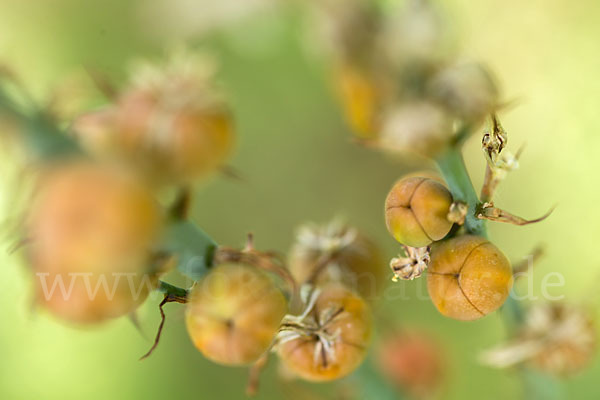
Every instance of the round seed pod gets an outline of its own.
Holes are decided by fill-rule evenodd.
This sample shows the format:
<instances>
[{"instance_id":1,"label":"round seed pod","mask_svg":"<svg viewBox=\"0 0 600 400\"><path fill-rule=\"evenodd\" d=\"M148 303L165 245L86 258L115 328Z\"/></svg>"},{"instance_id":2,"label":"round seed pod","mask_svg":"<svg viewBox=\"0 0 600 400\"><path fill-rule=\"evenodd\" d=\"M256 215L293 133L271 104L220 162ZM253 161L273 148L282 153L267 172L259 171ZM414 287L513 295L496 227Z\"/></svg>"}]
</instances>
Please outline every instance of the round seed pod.
<instances>
[{"instance_id":1,"label":"round seed pod","mask_svg":"<svg viewBox=\"0 0 600 400\"><path fill-rule=\"evenodd\" d=\"M343 66L338 68L334 75L337 92L347 121L350 126L358 137L370 139L376 135L379 129L379 124L381 108L382 94L375 81L364 72L359 69L348 66Z\"/></svg>"},{"instance_id":2,"label":"round seed pod","mask_svg":"<svg viewBox=\"0 0 600 400\"><path fill-rule=\"evenodd\" d=\"M77 138L78 141L87 152L92 155L101 158L109 158L114 157L119 154L117 139L117 131L116 120L117 114L114 107L107 107L79 115L71 124L70 129Z\"/></svg>"},{"instance_id":3,"label":"round seed pod","mask_svg":"<svg viewBox=\"0 0 600 400\"><path fill-rule=\"evenodd\" d=\"M441 71L433 78L429 88L432 97L436 99L457 117L470 124L478 124L497 107L499 95L497 84L491 74L483 65L476 63L467 63L449 67Z\"/></svg>"},{"instance_id":4,"label":"round seed pod","mask_svg":"<svg viewBox=\"0 0 600 400\"><path fill-rule=\"evenodd\" d=\"M388 268L375 244L357 230L348 226L335 222L324 226L304 225L298 231L295 242L290 252L288 266L293 277L300 283L306 283L314 274L318 273L314 284L319 286L329 282L339 282L357 291L364 299L371 300L376 298L388 281ZM321 266L323 259L327 259L326 264Z\"/></svg>"},{"instance_id":5,"label":"round seed pod","mask_svg":"<svg viewBox=\"0 0 600 400\"><path fill-rule=\"evenodd\" d=\"M438 181L420 177L408 177L400 180L392 187L385 201L385 217L388 230L397 241L410 247L424 247L435 241L443 239L449 232L453 224L446 218L453 200L452 196L446 187Z\"/></svg>"},{"instance_id":6,"label":"round seed pod","mask_svg":"<svg viewBox=\"0 0 600 400\"><path fill-rule=\"evenodd\" d=\"M231 114L224 106L187 103L170 102L166 95L148 90L138 89L124 94L118 104L116 123L119 145L124 155L128 156L151 176L155 174L163 181L184 181L199 178L223 165L232 148L233 140L233 127Z\"/></svg>"},{"instance_id":7,"label":"round seed pod","mask_svg":"<svg viewBox=\"0 0 600 400\"><path fill-rule=\"evenodd\" d=\"M428 157L433 157L440 153L447 148L453 136L453 121L445 110L433 103L424 101L418 101L398 104L394 105L383 115L381 131L378 140L378 146L392 153L399 153L403 154L408 152L415 153Z\"/></svg>"},{"instance_id":8,"label":"round seed pod","mask_svg":"<svg viewBox=\"0 0 600 400\"><path fill-rule=\"evenodd\" d=\"M132 82L120 95L113 106L80 116L72 123L72 129L84 146L93 154L120 159L133 167L151 182L158 184L188 183L217 170L231 153L234 140L233 119L228 106L214 83L214 68L208 60L200 57L185 54L174 57L167 65L158 67L144 63L134 72Z\"/></svg>"},{"instance_id":9,"label":"round seed pod","mask_svg":"<svg viewBox=\"0 0 600 400\"><path fill-rule=\"evenodd\" d=\"M505 301L509 294L513 281L513 277L510 263L500 250L486 239L475 236L467 235L441 242L433 246L428 273L428 288L429 294L434 304L440 313L448 317L459 320L476 320L498 309Z\"/></svg>"},{"instance_id":10,"label":"round seed pod","mask_svg":"<svg viewBox=\"0 0 600 400\"><path fill-rule=\"evenodd\" d=\"M400 332L383 340L378 349L378 362L380 371L394 384L413 395L417 399L431 398L434 393L438 390L443 382L445 373L445 365L440 346L427 333L416 332Z\"/></svg>"},{"instance_id":11,"label":"round seed pod","mask_svg":"<svg viewBox=\"0 0 600 400\"><path fill-rule=\"evenodd\" d=\"M329 381L341 378L353 372L362 362L365 358L372 331L371 322L371 314L367 305L358 295L339 284L330 284L318 289L314 294L313 303L300 320L289 325L296 327L289 332L281 332L286 334L277 346L277 352L285 367L301 378L310 381L316 382Z\"/></svg>"},{"instance_id":12,"label":"round seed pod","mask_svg":"<svg viewBox=\"0 0 600 400\"><path fill-rule=\"evenodd\" d=\"M241 264L222 264L217 267L203 280L197 284L192 291L186 311L186 324L188 333L195 346L205 357L218 364L233 366L252 364L268 349L276 334L282 319L287 311L287 302L283 295L269 277L253 267Z\"/></svg>"},{"instance_id":13,"label":"round seed pod","mask_svg":"<svg viewBox=\"0 0 600 400\"><path fill-rule=\"evenodd\" d=\"M94 323L128 314L137 308L155 286L165 264L151 255L162 226L162 214L150 191L119 169L85 162L73 162L56 167L42 177L27 222L28 235L32 242L28 249L27 257L35 275L34 284L38 302L59 318L78 323Z\"/></svg>"}]
</instances>

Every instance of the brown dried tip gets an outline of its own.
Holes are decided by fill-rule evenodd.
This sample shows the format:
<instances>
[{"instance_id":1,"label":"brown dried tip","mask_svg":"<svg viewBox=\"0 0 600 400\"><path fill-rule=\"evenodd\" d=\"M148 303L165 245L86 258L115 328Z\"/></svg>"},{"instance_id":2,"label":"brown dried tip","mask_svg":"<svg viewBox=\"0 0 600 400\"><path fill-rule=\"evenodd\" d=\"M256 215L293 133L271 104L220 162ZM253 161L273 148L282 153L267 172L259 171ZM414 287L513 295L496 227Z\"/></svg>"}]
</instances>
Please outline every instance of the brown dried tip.
<instances>
[{"instance_id":1,"label":"brown dried tip","mask_svg":"<svg viewBox=\"0 0 600 400\"><path fill-rule=\"evenodd\" d=\"M139 359L141 361L149 357L154 351L157 347L159 343L166 319L166 316L163 309L164 305L170 302L177 302L183 304L187 302L187 298L166 294L164 298L159 305L159 310L161 315L161 319L154 342L150 350Z\"/></svg>"},{"instance_id":2,"label":"brown dried tip","mask_svg":"<svg viewBox=\"0 0 600 400\"><path fill-rule=\"evenodd\" d=\"M514 215L504 210L494 207L493 203L485 203L480 209L477 214L477 218L484 219L497 222L509 223L515 225L522 226L535 223L540 222L544 220L550 216L553 212L556 206L552 207L547 213L540 217L532 220L528 220Z\"/></svg>"},{"instance_id":3,"label":"brown dried tip","mask_svg":"<svg viewBox=\"0 0 600 400\"><path fill-rule=\"evenodd\" d=\"M285 283L289 292L290 298L290 307L294 310L300 303L299 288L297 282L289 271L282 258L274 252L267 252L256 250L254 246L254 234L248 233L245 247L241 250L227 247L219 247L214 256L214 264L217 265L228 263L239 263L249 265L275 275L282 279Z\"/></svg>"}]
</instances>

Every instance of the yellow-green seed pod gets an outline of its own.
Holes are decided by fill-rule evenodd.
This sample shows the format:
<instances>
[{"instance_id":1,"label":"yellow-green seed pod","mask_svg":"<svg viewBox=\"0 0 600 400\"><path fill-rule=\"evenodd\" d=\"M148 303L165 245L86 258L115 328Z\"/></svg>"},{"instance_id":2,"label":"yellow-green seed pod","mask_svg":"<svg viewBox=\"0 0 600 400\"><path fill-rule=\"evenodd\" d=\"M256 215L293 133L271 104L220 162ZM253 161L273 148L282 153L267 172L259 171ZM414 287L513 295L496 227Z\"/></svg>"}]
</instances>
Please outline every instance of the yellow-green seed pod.
<instances>
[{"instance_id":1,"label":"yellow-green seed pod","mask_svg":"<svg viewBox=\"0 0 600 400\"><path fill-rule=\"evenodd\" d=\"M424 247L435 241L443 239L450 231L452 223L446 218L452 201L452 196L446 187L439 182L431 179L419 177L409 177L400 180L393 187L386 198L385 207L385 217L388 230L398 242L413 247Z\"/></svg>"},{"instance_id":2,"label":"yellow-green seed pod","mask_svg":"<svg viewBox=\"0 0 600 400\"><path fill-rule=\"evenodd\" d=\"M287 310L287 303L282 293L268 276L253 267L241 264L222 264L214 269L206 278L197 284L192 291L186 313L186 322L188 333L194 344L207 358L219 364L232 366L250 364L258 359L269 347Z\"/></svg>"}]
</instances>

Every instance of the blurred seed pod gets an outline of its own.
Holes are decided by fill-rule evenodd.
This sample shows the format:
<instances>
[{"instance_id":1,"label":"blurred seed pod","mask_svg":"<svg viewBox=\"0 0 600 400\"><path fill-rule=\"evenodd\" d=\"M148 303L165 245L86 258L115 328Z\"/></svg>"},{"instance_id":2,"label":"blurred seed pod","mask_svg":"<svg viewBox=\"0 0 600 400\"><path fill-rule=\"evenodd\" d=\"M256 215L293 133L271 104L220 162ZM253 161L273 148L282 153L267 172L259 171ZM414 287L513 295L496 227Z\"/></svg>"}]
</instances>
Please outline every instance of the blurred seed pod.
<instances>
[{"instance_id":1,"label":"blurred seed pod","mask_svg":"<svg viewBox=\"0 0 600 400\"><path fill-rule=\"evenodd\" d=\"M106 155L115 152L115 156L133 165L146 176L159 183L182 183L200 178L222 166L232 150L234 138L232 116L220 92L214 85L214 67L209 59L187 54L176 54L166 66L157 66L149 64L141 64L132 72L133 82L119 97L116 104L111 108L82 116L73 123L73 129L92 153Z\"/></svg>"},{"instance_id":2,"label":"blurred seed pod","mask_svg":"<svg viewBox=\"0 0 600 400\"><path fill-rule=\"evenodd\" d=\"M104 108L84 113L77 116L72 123L70 129L77 137L77 139L82 145L87 150L95 156L102 158L116 158L119 153L118 142L118 134L116 122L117 116L117 112L113 106Z\"/></svg>"},{"instance_id":3,"label":"blurred seed pod","mask_svg":"<svg viewBox=\"0 0 600 400\"><path fill-rule=\"evenodd\" d=\"M196 347L208 359L221 365L248 365L257 360L269 347L274 339L281 322L287 310L287 302L282 293L268 276L253 267L241 264L222 264L213 269L206 278L196 284L192 290L186 312L186 323L189 336Z\"/></svg>"},{"instance_id":4,"label":"blurred seed pod","mask_svg":"<svg viewBox=\"0 0 600 400\"><path fill-rule=\"evenodd\" d=\"M383 116L382 129L377 141L377 146L391 153L417 153L425 156L433 157L445 150L453 138L453 124L451 118L443 109L432 103L423 101L399 104L392 108Z\"/></svg>"},{"instance_id":5,"label":"blurred seed pod","mask_svg":"<svg viewBox=\"0 0 600 400\"><path fill-rule=\"evenodd\" d=\"M344 224L339 221L334 221L327 225L321 226L309 224L302 226L299 230L289 256L289 266L291 274L299 283L305 283L314 277L313 284L320 285L329 282L340 282L360 293L365 299L370 300L376 298L386 283L388 271L379 251L375 244L355 229Z\"/></svg>"},{"instance_id":6,"label":"blurred seed pod","mask_svg":"<svg viewBox=\"0 0 600 400\"><path fill-rule=\"evenodd\" d=\"M497 108L499 100L499 92L498 87L490 71L481 64L477 63L467 63L450 66L440 71L429 84L429 91L431 96L436 99L454 115L466 123L472 125L479 125L492 112Z\"/></svg>"},{"instance_id":7,"label":"blurred seed pod","mask_svg":"<svg viewBox=\"0 0 600 400\"><path fill-rule=\"evenodd\" d=\"M397 241L411 247L426 247L434 241L442 240L450 231L453 224L446 218L453 200L450 192L443 184L431 179L419 177L408 177L400 180L392 187L385 201L385 219L388 230Z\"/></svg>"},{"instance_id":8,"label":"blurred seed pod","mask_svg":"<svg viewBox=\"0 0 600 400\"><path fill-rule=\"evenodd\" d=\"M384 339L378 347L378 362L380 371L392 382L415 398L420 399L431 398L441 386L444 380L445 370L443 355L438 343L422 332L408 331L395 334Z\"/></svg>"},{"instance_id":9,"label":"blurred seed pod","mask_svg":"<svg viewBox=\"0 0 600 400\"><path fill-rule=\"evenodd\" d=\"M537 304L531 307L528 311L524 322L514 339L508 343L482 353L481 360L484 364L500 368L504 368L519 364L526 363L545 372L559 376L567 376L578 372L587 367L595 356L597 345L597 332L594 319L588 310L572 305L557 302Z\"/></svg>"},{"instance_id":10,"label":"blurred seed pod","mask_svg":"<svg viewBox=\"0 0 600 400\"><path fill-rule=\"evenodd\" d=\"M370 311L366 303L352 291L339 284L329 284L312 290L308 295L304 313L299 316L286 316L277 338L276 351L284 365L302 379L315 382L329 381L341 378L353 372L362 362L366 355L372 332Z\"/></svg>"},{"instance_id":11,"label":"blurred seed pod","mask_svg":"<svg viewBox=\"0 0 600 400\"><path fill-rule=\"evenodd\" d=\"M341 65L333 75L335 82L336 90L347 121L349 125L357 136L364 139L372 139L378 133L381 116L383 95L380 85L366 72L350 65Z\"/></svg>"},{"instance_id":12,"label":"blurred seed pod","mask_svg":"<svg viewBox=\"0 0 600 400\"><path fill-rule=\"evenodd\" d=\"M162 228L162 213L148 189L119 169L81 161L64 163L53 167L40 178L40 184L27 219L27 238L32 242L27 249L27 257L34 273L34 284L38 302L59 318L78 323L94 323L128 314L137 308L145 299L157 283L158 276L169 263L167 259L153 256L154 247Z\"/></svg>"},{"instance_id":13,"label":"blurred seed pod","mask_svg":"<svg viewBox=\"0 0 600 400\"><path fill-rule=\"evenodd\" d=\"M365 66L376 57L378 36L380 32L383 16L375 3L369 0L316 0L309 2L309 11L311 15L309 33L317 33L312 39L312 43L319 43L329 55L337 62L348 63L357 66Z\"/></svg>"},{"instance_id":14,"label":"blurred seed pod","mask_svg":"<svg viewBox=\"0 0 600 400\"><path fill-rule=\"evenodd\" d=\"M428 273L428 291L433 303L441 314L459 320L475 320L481 318L498 309L506 300L512 286L513 278L510 263L500 250L486 239L475 236L465 235L437 243L432 247L431 258Z\"/></svg>"},{"instance_id":15,"label":"blurred seed pod","mask_svg":"<svg viewBox=\"0 0 600 400\"><path fill-rule=\"evenodd\" d=\"M390 11L390 17L386 19L385 29L381 40L382 48L386 56L394 65L397 71L405 70L427 72L436 68L446 60L452 51L453 44L452 35L440 11L434 6L430 0L409 0L401 7Z\"/></svg>"}]
</instances>

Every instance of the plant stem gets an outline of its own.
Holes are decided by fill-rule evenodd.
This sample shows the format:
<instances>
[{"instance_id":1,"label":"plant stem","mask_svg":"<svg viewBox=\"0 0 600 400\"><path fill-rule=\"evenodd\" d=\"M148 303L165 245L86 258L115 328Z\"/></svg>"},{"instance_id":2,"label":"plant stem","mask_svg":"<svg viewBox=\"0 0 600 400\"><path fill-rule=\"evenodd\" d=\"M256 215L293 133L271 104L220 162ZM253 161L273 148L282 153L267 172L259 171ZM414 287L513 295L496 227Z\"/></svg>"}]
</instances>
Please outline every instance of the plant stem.
<instances>
[{"instance_id":1,"label":"plant stem","mask_svg":"<svg viewBox=\"0 0 600 400\"><path fill-rule=\"evenodd\" d=\"M187 298L188 294L188 290L170 284L163 281L160 281L157 289L156 290L164 294L173 298L178 298L183 299Z\"/></svg>"},{"instance_id":2,"label":"plant stem","mask_svg":"<svg viewBox=\"0 0 600 400\"><path fill-rule=\"evenodd\" d=\"M447 183L455 201L461 201L468 205L468 212L465 221L465 228L468 233L484 237L487 237L487 233L485 221L479 219L475 216L480 205L479 199L474 189L470 178L466 169L460 148L457 146L449 149L436 160L439 168L444 178Z\"/></svg>"}]
</instances>

